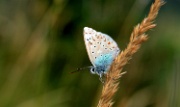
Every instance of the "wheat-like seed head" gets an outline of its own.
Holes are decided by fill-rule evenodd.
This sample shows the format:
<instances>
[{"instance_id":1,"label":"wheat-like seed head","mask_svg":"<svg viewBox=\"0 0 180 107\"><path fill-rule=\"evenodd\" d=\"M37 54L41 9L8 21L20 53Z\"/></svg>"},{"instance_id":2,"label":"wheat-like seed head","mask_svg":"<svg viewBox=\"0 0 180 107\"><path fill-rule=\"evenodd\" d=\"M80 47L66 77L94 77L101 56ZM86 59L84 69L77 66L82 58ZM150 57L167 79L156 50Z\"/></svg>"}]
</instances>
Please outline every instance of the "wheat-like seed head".
<instances>
[{"instance_id":1,"label":"wheat-like seed head","mask_svg":"<svg viewBox=\"0 0 180 107\"><path fill-rule=\"evenodd\" d=\"M126 49L119 54L113 63L109 71L106 76L106 81L104 85L100 99L98 105L98 107L110 107L113 105L112 98L115 93L118 89L119 81L118 81L122 74L122 70L123 68L128 62L132 57L133 54L137 52L140 47L142 43L148 39L147 34L145 34L147 31L155 27L157 25L153 23L158 14L158 12L160 8L164 3L164 1L162 0L155 0L154 4L152 4L148 15L146 18L144 18L142 22L136 26L131 34L130 39L130 41Z\"/></svg>"}]
</instances>

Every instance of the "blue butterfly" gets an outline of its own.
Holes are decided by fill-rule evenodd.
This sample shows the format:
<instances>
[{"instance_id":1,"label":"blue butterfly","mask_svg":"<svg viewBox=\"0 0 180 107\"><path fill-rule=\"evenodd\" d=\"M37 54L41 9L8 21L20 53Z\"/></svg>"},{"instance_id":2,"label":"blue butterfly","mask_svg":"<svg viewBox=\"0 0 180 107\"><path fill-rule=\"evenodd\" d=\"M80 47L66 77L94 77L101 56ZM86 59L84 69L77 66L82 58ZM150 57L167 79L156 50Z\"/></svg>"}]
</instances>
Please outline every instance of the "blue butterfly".
<instances>
[{"instance_id":1,"label":"blue butterfly","mask_svg":"<svg viewBox=\"0 0 180 107\"><path fill-rule=\"evenodd\" d=\"M107 73L108 69L109 70L112 63L116 56L119 54L120 50L118 47L117 43L109 36L100 32L98 32L91 28L85 27L84 28L84 39L87 52L90 60L93 66L90 67L90 70L92 74L96 74L100 76L100 79L102 79L102 76Z\"/></svg>"}]
</instances>

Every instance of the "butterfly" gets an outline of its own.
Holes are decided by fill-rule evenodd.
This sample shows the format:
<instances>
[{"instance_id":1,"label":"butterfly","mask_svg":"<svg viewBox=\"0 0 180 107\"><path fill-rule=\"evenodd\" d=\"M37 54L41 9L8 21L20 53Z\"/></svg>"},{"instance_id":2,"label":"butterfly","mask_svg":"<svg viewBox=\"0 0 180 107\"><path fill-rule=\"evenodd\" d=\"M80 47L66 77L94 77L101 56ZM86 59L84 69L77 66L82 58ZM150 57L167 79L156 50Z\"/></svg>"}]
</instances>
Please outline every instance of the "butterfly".
<instances>
[{"instance_id":1,"label":"butterfly","mask_svg":"<svg viewBox=\"0 0 180 107\"><path fill-rule=\"evenodd\" d=\"M111 65L117 55L119 54L120 50L118 47L117 43L109 36L108 35L97 31L93 29L88 27L84 27L84 33L83 31L84 36L84 40L87 52L90 60L93 66L90 66L90 71L92 74L96 74L100 76L100 79L102 79L103 75L107 73L110 68Z\"/></svg>"}]
</instances>

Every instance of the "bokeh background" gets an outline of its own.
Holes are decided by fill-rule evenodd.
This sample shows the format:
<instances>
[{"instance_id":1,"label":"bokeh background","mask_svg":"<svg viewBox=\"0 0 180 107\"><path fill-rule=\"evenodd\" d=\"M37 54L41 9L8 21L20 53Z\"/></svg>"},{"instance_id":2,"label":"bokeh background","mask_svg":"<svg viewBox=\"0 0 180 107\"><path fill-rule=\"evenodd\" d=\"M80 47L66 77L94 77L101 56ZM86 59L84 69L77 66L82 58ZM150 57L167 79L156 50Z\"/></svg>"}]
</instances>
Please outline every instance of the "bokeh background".
<instances>
[{"instance_id":1,"label":"bokeh background","mask_svg":"<svg viewBox=\"0 0 180 107\"><path fill-rule=\"evenodd\" d=\"M110 35L118 44L121 50L125 49L129 41L129 38L134 26L142 20L148 13L150 6L153 2L153 0L0 0L0 107L96 107L102 89L102 85L97 75L93 75L87 70L72 74L69 72L76 70L77 67L83 67L91 65L87 55L83 39L83 27L87 26ZM120 87L114 98L115 102L114 107L180 107L180 22L180 0L167 0L165 4L160 11L157 20L156 18L157 27L148 32L149 36L149 40L143 44L139 51L136 53L128 64L123 70L128 72L121 79Z\"/></svg>"}]
</instances>

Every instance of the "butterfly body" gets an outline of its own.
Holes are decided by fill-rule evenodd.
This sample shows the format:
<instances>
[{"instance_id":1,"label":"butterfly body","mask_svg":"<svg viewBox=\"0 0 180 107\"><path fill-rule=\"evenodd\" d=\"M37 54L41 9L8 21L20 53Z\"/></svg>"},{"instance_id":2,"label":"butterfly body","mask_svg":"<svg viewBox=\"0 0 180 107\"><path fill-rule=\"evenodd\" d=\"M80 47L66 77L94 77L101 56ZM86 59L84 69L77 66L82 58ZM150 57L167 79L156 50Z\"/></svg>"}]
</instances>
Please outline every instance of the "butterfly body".
<instances>
[{"instance_id":1,"label":"butterfly body","mask_svg":"<svg viewBox=\"0 0 180 107\"><path fill-rule=\"evenodd\" d=\"M94 74L98 74L101 78L103 75L104 74L106 74L110 67L113 61L118 54L119 54L120 50L118 47L118 46L114 40L109 36L100 32L98 32L92 29L93 28L84 27L84 39L88 55L91 62L93 66L92 66L90 71Z\"/></svg>"}]
</instances>

